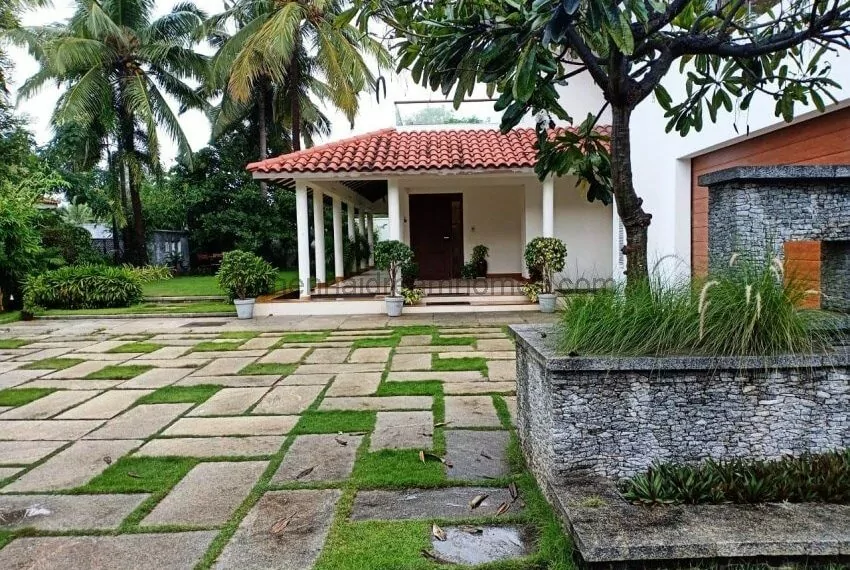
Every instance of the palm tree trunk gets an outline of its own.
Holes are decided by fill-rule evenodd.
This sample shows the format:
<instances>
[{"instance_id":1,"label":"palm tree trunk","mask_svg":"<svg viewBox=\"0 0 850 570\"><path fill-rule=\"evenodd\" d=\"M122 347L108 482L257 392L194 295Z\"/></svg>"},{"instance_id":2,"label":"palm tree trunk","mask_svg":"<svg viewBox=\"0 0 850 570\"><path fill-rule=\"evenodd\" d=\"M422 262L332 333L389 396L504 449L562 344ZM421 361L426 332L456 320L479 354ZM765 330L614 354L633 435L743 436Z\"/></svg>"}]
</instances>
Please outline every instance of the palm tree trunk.
<instances>
[{"instance_id":1,"label":"palm tree trunk","mask_svg":"<svg viewBox=\"0 0 850 570\"><path fill-rule=\"evenodd\" d=\"M612 182L619 215L626 232L626 245L622 248L627 260L627 286L631 287L648 279L648 230L652 216L644 211L642 207L643 200L636 194L633 183L630 142L630 121L632 109L626 105L612 105L612 131L611 140Z\"/></svg>"},{"instance_id":2,"label":"palm tree trunk","mask_svg":"<svg viewBox=\"0 0 850 570\"><path fill-rule=\"evenodd\" d=\"M121 118L122 126L123 151L121 155L123 165L125 196L129 195L130 203L132 209L133 227L132 233L130 232L129 256L131 263L139 266L146 265L148 261L146 242L146 231L139 189L140 183L130 165L130 160L135 154L135 145L132 121L126 115Z\"/></svg>"},{"instance_id":3,"label":"palm tree trunk","mask_svg":"<svg viewBox=\"0 0 850 570\"><path fill-rule=\"evenodd\" d=\"M265 81L260 81L258 92L258 99L257 103L258 109L258 115L257 119L258 123L259 139L259 160L262 161L268 158L268 143L267 90ZM261 181L260 184L261 193L264 199L268 199L268 185L265 181Z\"/></svg>"},{"instance_id":4,"label":"palm tree trunk","mask_svg":"<svg viewBox=\"0 0 850 570\"><path fill-rule=\"evenodd\" d=\"M300 54L300 46L296 46L296 48L293 52L289 73L291 100L291 139L292 151L297 151L301 150L301 112L299 92L300 74L300 64L299 60Z\"/></svg>"}]
</instances>

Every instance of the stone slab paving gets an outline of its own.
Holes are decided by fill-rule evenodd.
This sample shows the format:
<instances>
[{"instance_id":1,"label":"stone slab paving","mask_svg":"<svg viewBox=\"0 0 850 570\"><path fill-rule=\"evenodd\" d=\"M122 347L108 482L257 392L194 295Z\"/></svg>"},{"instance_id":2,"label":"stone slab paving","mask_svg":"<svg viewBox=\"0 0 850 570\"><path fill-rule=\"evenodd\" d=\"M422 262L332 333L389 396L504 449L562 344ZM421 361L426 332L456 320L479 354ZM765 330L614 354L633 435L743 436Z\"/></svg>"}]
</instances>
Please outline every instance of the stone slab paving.
<instances>
[{"instance_id":1,"label":"stone slab paving","mask_svg":"<svg viewBox=\"0 0 850 570\"><path fill-rule=\"evenodd\" d=\"M334 376L333 374L291 374L279 381L279 385L315 385L324 386L328 384Z\"/></svg>"},{"instance_id":2,"label":"stone slab paving","mask_svg":"<svg viewBox=\"0 0 850 570\"><path fill-rule=\"evenodd\" d=\"M376 363L385 364L389 358L391 350L389 347L377 347L373 348L360 348L353 350L347 362L354 363Z\"/></svg>"},{"instance_id":3,"label":"stone slab paving","mask_svg":"<svg viewBox=\"0 0 850 570\"><path fill-rule=\"evenodd\" d=\"M280 348L271 351L259 360L260 363L285 364L294 364L299 362L309 350L309 348Z\"/></svg>"},{"instance_id":4,"label":"stone slab paving","mask_svg":"<svg viewBox=\"0 0 850 570\"><path fill-rule=\"evenodd\" d=\"M422 353L398 354L393 355L390 371L416 371L431 370L432 358L431 353Z\"/></svg>"},{"instance_id":5,"label":"stone slab paving","mask_svg":"<svg viewBox=\"0 0 850 570\"><path fill-rule=\"evenodd\" d=\"M130 534L115 536L99 536L18 538L0 551L0 568L51 570L86 569L109 570L141 570L151 568L174 570L191 570L201 559L218 532L212 531L196 531L164 534Z\"/></svg>"},{"instance_id":6,"label":"stone slab paving","mask_svg":"<svg viewBox=\"0 0 850 570\"><path fill-rule=\"evenodd\" d=\"M113 364L108 361L101 361L89 360L62 370L57 370L42 377L46 379L64 379L83 378L92 373L97 372Z\"/></svg>"},{"instance_id":7,"label":"stone slab paving","mask_svg":"<svg viewBox=\"0 0 850 570\"><path fill-rule=\"evenodd\" d=\"M250 339L244 343L238 348L241 350L266 350L278 343L279 339L278 337L258 337L256 338Z\"/></svg>"},{"instance_id":8,"label":"stone slab paving","mask_svg":"<svg viewBox=\"0 0 850 570\"><path fill-rule=\"evenodd\" d=\"M169 361L180 357L184 355L188 352L188 348L184 346L163 346L163 348L158 349L143 356L144 359L149 360ZM157 341L150 341L155 343ZM168 344L174 344L172 342Z\"/></svg>"},{"instance_id":9,"label":"stone slab paving","mask_svg":"<svg viewBox=\"0 0 850 570\"><path fill-rule=\"evenodd\" d=\"M14 369L0 374L0 389L12 387L22 384L30 380L43 376L50 372L47 370L21 370Z\"/></svg>"},{"instance_id":10,"label":"stone slab paving","mask_svg":"<svg viewBox=\"0 0 850 570\"><path fill-rule=\"evenodd\" d=\"M507 351L460 351L462 352L453 351L450 347L449 350L439 353L439 358L483 358L489 360L516 360L516 354L513 350Z\"/></svg>"},{"instance_id":11,"label":"stone slab paving","mask_svg":"<svg viewBox=\"0 0 850 570\"><path fill-rule=\"evenodd\" d=\"M457 519L490 516L495 514L502 502L511 503L512 499L507 489L487 487L451 487L438 489L377 490L359 491L356 496L351 517L352 520L390 520ZM476 509L470 509L470 501L478 495L487 495ZM520 513L524 507L520 502L514 502L511 508L511 513Z\"/></svg>"},{"instance_id":12,"label":"stone slab paving","mask_svg":"<svg viewBox=\"0 0 850 570\"><path fill-rule=\"evenodd\" d=\"M183 403L175 404L145 404L137 406L110 420L101 427L86 435L84 439L146 439L161 430L190 408L193 404Z\"/></svg>"},{"instance_id":13,"label":"stone slab paving","mask_svg":"<svg viewBox=\"0 0 850 570\"><path fill-rule=\"evenodd\" d=\"M508 409L509 414L511 418L511 422L514 426L516 425L517 409L517 396L511 396L509 397L505 397L503 398L505 402Z\"/></svg>"},{"instance_id":14,"label":"stone slab paving","mask_svg":"<svg viewBox=\"0 0 850 570\"><path fill-rule=\"evenodd\" d=\"M194 370L190 368L178 368L158 367L141 374L121 384L121 389L145 389L149 388L154 389L171 385L192 373ZM133 364L137 364L134 360Z\"/></svg>"},{"instance_id":15,"label":"stone slab paving","mask_svg":"<svg viewBox=\"0 0 850 570\"><path fill-rule=\"evenodd\" d=\"M267 462L249 461L247 462L217 462L201 463L192 469L140 524L144 526L171 525L204 526L217 526L226 522L249 493L267 466Z\"/></svg>"},{"instance_id":16,"label":"stone slab paving","mask_svg":"<svg viewBox=\"0 0 850 570\"><path fill-rule=\"evenodd\" d=\"M237 374L243 369L254 362L258 358L254 357L242 357L237 354L230 357L215 357L209 363L192 374L192 376L216 376L233 375Z\"/></svg>"},{"instance_id":17,"label":"stone slab paving","mask_svg":"<svg viewBox=\"0 0 850 570\"><path fill-rule=\"evenodd\" d=\"M446 396L445 401L445 420L452 427L502 427L498 417L491 396Z\"/></svg>"},{"instance_id":18,"label":"stone slab paving","mask_svg":"<svg viewBox=\"0 0 850 570\"><path fill-rule=\"evenodd\" d=\"M516 392L516 382L463 382L461 383L445 383L443 392L447 395L462 395L485 394L497 393L498 394L511 394Z\"/></svg>"},{"instance_id":19,"label":"stone slab paving","mask_svg":"<svg viewBox=\"0 0 850 570\"><path fill-rule=\"evenodd\" d=\"M297 416L234 416L230 417L204 418L182 418L178 420L162 433L166 436L200 436L204 437L217 436L266 435L285 435L294 427L298 420Z\"/></svg>"},{"instance_id":20,"label":"stone slab paving","mask_svg":"<svg viewBox=\"0 0 850 570\"><path fill-rule=\"evenodd\" d=\"M490 352L497 351L515 351L515 347L512 341L508 339L481 339L479 338L476 343L477 349L480 351L486 351Z\"/></svg>"},{"instance_id":21,"label":"stone slab paving","mask_svg":"<svg viewBox=\"0 0 850 570\"><path fill-rule=\"evenodd\" d=\"M0 439L5 440L31 441L48 440L74 440L79 438L103 424L103 420L32 420L4 421L0 420Z\"/></svg>"},{"instance_id":22,"label":"stone slab paving","mask_svg":"<svg viewBox=\"0 0 850 570\"><path fill-rule=\"evenodd\" d=\"M82 391L60 391L54 392L27 404L6 412L0 415L0 420L36 420L49 418L98 395L99 391L90 390Z\"/></svg>"},{"instance_id":23,"label":"stone slab paving","mask_svg":"<svg viewBox=\"0 0 850 570\"><path fill-rule=\"evenodd\" d=\"M491 360L487 362L488 370L488 376L491 381L495 381L516 382L516 360Z\"/></svg>"},{"instance_id":24,"label":"stone slab paving","mask_svg":"<svg viewBox=\"0 0 850 570\"><path fill-rule=\"evenodd\" d=\"M302 364L293 372L296 374L333 374L351 372L379 372L384 371L385 363L345 363L343 364Z\"/></svg>"},{"instance_id":25,"label":"stone slab paving","mask_svg":"<svg viewBox=\"0 0 850 570\"><path fill-rule=\"evenodd\" d=\"M272 478L272 484L295 482L301 483L341 481L347 479L353 468L357 451L362 440L362 436L346 434L318 434L298 436L287 452L278 470Z\"/></svg>"},{"instance_id":26,"label":"stone slab paving","mask_svg":"<svg viewBox=\"0 0 850 570\"><path fill-rule=\"evenodd\" d=\"M9 522L2 525L3 530L13 530L29 527L45 531L115 530L149 495L145 494L81 495L52 495L10 495L0 496L0 513L4 513Z\"/></svg>"},{"instance_id":27,"label":"stone slab paving","mask_svg":"<svg viewBox=\"0 0 850 570\"><path fill-rule=\"evenodd\" d=\"M376 393L381 380L382 373L378 372L365 372L361 373L343 373L336 375L335 379L325 395L330 397L347 396L368 396Z\"/></svg>"},{"instance_id":28,"label":"stone slab paving","mask_svg":"<svg viewBox=\"0 0 850 570\"><path fill-rule=\"evenodd\" d=\"M155 439L142 446L134 455L144 457L157 457L178 456L202 458L215 457L258 457L272 455L279 450L284 441L282 436L251 436L249 437L202 437Z\"/></svg>"},{"instance_id":29,"label":"stone slab paving","mask_svg":"<svg viewBox=\"0 0 850 570\"><path fill-rule=\"evenodd\" d=\"M475 349L471 346L460 345L448 347L443 345L438 346L422 345L413 345L411 346L400 346L396 347L395 352L397 354L428 354L445 352L449 350L456 352L470 352Z\"/></svg>"},{"instance_id":30,"label":"stone slab paving","mask_svg":"<svg viewBox=\"0 0 850 570\"><path fill-rule=\"evenodd\" d=\"M226 387L269 387L275 384L279 379L280 375L243 375L221 376L196 376L192 375L182 379L175 384L179 386L216 385Z\"/></svg>"},{"instance_id":31,"label":"stone slab paving","mask_svg":"<svg viewBox=\"0 0 850 570\"><path fill-rule=\"evenodd\" d=\"M429 345L432 340L432 335L406 335L401 338L399 342L399 347L416 346L420 346Z\"/></svg>"},{"instance_id":32,"label":"stone slab paving","mask_svg":"<svg viewBox=\"0 0 850 570\"><path fill-rule=\"evenodd\" d=\"M83 485L110 466L109 465L141 444L139 440L109 440L107 441L79 441L44 462L0 490L1 493L19 492L48 491L70 489Z\"/></svg>"},{"instance_id":33,"label":"stone slab paving","mask_svg":"<svg viewBox=\"0 0 850 570\"><path fill-rule=\"evenodd\" d=\"M152 392L152 390L125 390L111 390L99 395L56 416L57 419L110 419L128 408L140 398Z\"/></svg>"},{"instance_id":34,"label":"stone slab paving","mask_svg":"<svg viewBox=\"0 0 850 570\"><path fill-rule=\"evenodd\" d=\"M268 388L224 388L202 403L188 414L191 416L240 415L244 413L255 404L268 392Z\"/></svg>"},{"instance_id":35,"label":"stone slab paving","mask_svg":"<svg viewBox=\"0 0 850 570\"><path fill-rule=\"evenodd\" d=\"M388 382L404 382L430 380L437 380L445 383L486 381L488 379L479 371L436 371L432 372L426 371L415 371L411 372L389 372L387 379Z\"/></svg>"},{"instance_id":36,"label":"stone slab paving","mask_svg":"<svg viewBox=\"0 0 850 570\"><path fill-rule=\"evenodd\" d=\"M310 353L304 361L309 364L333 364L345 362L350 352L350 348L316 348Z\"/></svg>"},{"instance_id":37,"label":"stone slab paving","mask_svg":"<svg viewBox=\"0 0 850 570\"><path fill-rule=\"evenodd\" d=\"M386 396L384 397L354 397L324 398L319 407L321 411L336 410L352 410L375 411L402 410L421 410L430 409L433 404L432 396Z\"/></svg>"},{"instance_id":38,"label":"stone slab paving","mask_svg":"<svg viewBox=\"0 0 850 570\"><path fill-rule=\"evenodd\" d=\"M106 390L117 387L125 382L124 380L77 380L73 379L57 380L48 380L38 379L26 384L26 388L42 388L60 390L72 390L89 391L93 390L97 391Z\"/></svg>"},{"instance_id":39,"label":"stone slab paving","mask_svg":"<svg viewBox=\"0 0 850 570\"><path fill-rule=\"evenodd\" d=\"M307 409L316 399L323 389L322 385L315 385L293 386L286 385L273 388L257 405L252 412L255 414L297 414Z\"/></svg>"},{"instance_id":40,"label":"stone slab paving","mask_svg":"<svg viewBox=\"0 0 850 570\"><path fill-rule=\"evenodd\" d=\"M334 489L316 490L273 491L265 494L242 521L233 537L219 557L214 568L221 570L266 570L272 568L283 570L300 570L312 568L320 553L330 528L336 503L341 495L341 491ZM280 521L289 521L284 530L277 535L269 530Z\"/></svg>"},{"instance_id":41,"label":"stone slab paving","mask_svg":"<svg viewBox=\"0 0 850 570\"><path fill-rule=\"evenodd\" d=\"M504 431L452 430L445 430L445 436L447 453L446 458L451 467L447 469L447 476L452 479L467 480L480 480L505 476L511 473L507 457L507 449L510 439L509 433Z\"/></svg>"},{"instance_id":42,"label":"stone slab paving","mask_svg":"<svg viewBox=\"0 0 850 570\"><path fill-rule=\"evenodd\" d=\"M443 562L457 564L476 565L519 558L527 555L533 552L533 537L522 528L511 526L479 526L480 532L472 533L468 532L468 528L458 527L445 527L446 540L442 541L432 537L431 545L434 552Z\"/></svg>"},{"instance_id":43,"label":"stone slab paving","mask_svg":"<svg viewBox=\"0 0 850 570\"><path fill-rule=\"evenodd\" d=\"M401 412L378 412L375 429L371 437L370 448L373 451L384 449L431 449L433 445L433 429L434 424L432 411L403 411Z\"/></svg>"}]
</instances>

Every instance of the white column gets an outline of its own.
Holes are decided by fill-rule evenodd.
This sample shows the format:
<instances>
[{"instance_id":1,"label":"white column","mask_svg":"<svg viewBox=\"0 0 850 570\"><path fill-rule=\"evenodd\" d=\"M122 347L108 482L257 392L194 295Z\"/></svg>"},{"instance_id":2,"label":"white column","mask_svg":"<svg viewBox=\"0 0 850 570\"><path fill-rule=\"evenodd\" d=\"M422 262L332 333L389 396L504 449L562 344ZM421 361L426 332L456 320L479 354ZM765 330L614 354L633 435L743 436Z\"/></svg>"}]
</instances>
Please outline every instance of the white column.
<instances>
[{"instance_id":1,"label":"white column","mask_svg":"<svg viewBox=\"0 0 850 570\"><path fill-rule=\"evenodd\" d=\"M305 183L298 181L296 184L296 212L297 234L299 279L300 289L300 298L305 299L310 299L310 266L308 204L307 187Z\"/></svg>"},{"instance_id":2,"label":"white column","mask_svg":"<svg viewBox=\"0 0 850 570\"><path fill-rule=\"evenodd\" d=\"M336 197L332 197L333 224L334 256L334 275L337 282L341 281L344 277L343 243L342 214L342 202Z\"/></svg>"},{"instance_id":3,"label":"white column","mask_svg":"<svg viewBox=\"0 0 850 570\"><path fill-rule=\"evenodd\" d=\"M554 178L549 176L543 181L542 190L542 233L543 237L554 237Z\"/></svg>"},{"instance_id":4,"label":"white column","mask_svg":"<svg viewBox=\"0 0 850 570\"><path fill-rule=\"evenodd\" d=\"M372 213L367 213L367 237L368 243L370 250L370 254L368 264L373 267L374 263L374 221Z\"/></svg>"},{"instance_id":5,"label":"white column","mask_svg":"<svg viewBox=\"0 0 850 570\"><path fill-rule=\"evenodd\" d=\"M325 247L324 226L323 203L323 191L313 188L313 195L314 240L315 246L315 256L316 276L317 286L326 284L326 266Z\"/></svg>"},{"instance_id":6,"label":"white column","mask_svg":"<svg viewBox=\"0 0 850 570\"><path fill-rule=\"evenodd\" d=\"M400 203L398 179L390 178L387 182L388 193L387 197L389 224L389 239L402 241L402 235L401 231L402 225L402 219Z\"/></svg>"},{"instance_id":7,"label":"white column","mask_svg":"<svg viewBox=\"0 0 850 570\"><path fill-rule=\"evenodd\" d=\"M355 238L354 210L353 204L347 202L346 206L347 214L347 234L350 241L353 241Z\"/></svg>"}]
</instances>

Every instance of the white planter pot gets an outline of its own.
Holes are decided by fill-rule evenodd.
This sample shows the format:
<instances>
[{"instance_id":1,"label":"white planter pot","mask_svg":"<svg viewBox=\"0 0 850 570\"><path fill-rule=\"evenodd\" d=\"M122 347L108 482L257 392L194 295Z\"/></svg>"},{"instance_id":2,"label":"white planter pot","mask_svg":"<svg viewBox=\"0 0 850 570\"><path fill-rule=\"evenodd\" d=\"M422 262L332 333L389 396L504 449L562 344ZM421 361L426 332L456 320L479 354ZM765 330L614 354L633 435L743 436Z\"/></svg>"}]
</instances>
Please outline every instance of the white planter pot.
<instances>
[{"instance_id":1,"label":"white planter pot","mask_svg":"<svg viewBox=\"0 0 850 570\"><path fill-rule=\"evenodd\" d=\"M390 317L397 317L401 316L403 308L404 302L404 297L386 297L385 300L386 304L387 314Z\"/></svg>"},{"instance_id":2,"label":"white planter pot","mask_svg":"<svg viewBox=\"0 0 850 570\"><path fill-rule=\"evenodd\" d=\"M541 313L554 313L556 305L557 295L553 294L539 294L538 299Z\"/></svg>"},{"instance_id":3,"label":"white planter pot","mask_svg":"<svg viewBox=\"0 0 850 570\"><path fill-rule=\"evenodd\" d=\"M253 317L254 307L256 299L235 299L234 304L236 308L237 314L237 319L252 319Z\"/></svg>"}]
</instances>

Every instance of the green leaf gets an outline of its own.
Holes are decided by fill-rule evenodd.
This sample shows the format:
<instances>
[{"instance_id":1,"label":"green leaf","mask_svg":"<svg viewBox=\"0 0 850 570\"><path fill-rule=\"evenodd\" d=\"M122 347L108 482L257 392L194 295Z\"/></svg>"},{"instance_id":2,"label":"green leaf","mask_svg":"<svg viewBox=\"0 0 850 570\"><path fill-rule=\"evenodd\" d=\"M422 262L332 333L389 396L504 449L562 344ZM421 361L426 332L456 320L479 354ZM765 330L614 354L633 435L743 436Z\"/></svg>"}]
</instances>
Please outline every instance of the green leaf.
<instances>
[{"instance_id":1,"label":"green leaf","mask_svg":"<svg viewBox=\"0 0 850 570\"><path fill-rule=\"evenodd\" d=\"M534 91L536 83L536 51L533 45L529 43L523 51L518 62L518 70L513 87L513 92L514 98L518 101L525 102L529 100Z\"/></svg>"},{"instance_id":2,"label":"green leaf","mask_svg":"<svg viewBox=\"0 0 850 570\"><path fill-rule=\"evenodd\" d=\"M619 18L607 25L609 35L617 47L624 55L631 55L634 51L634 38L632 34L629 22L624 12L619 12Z\"/></svg>"}]
</instances>

